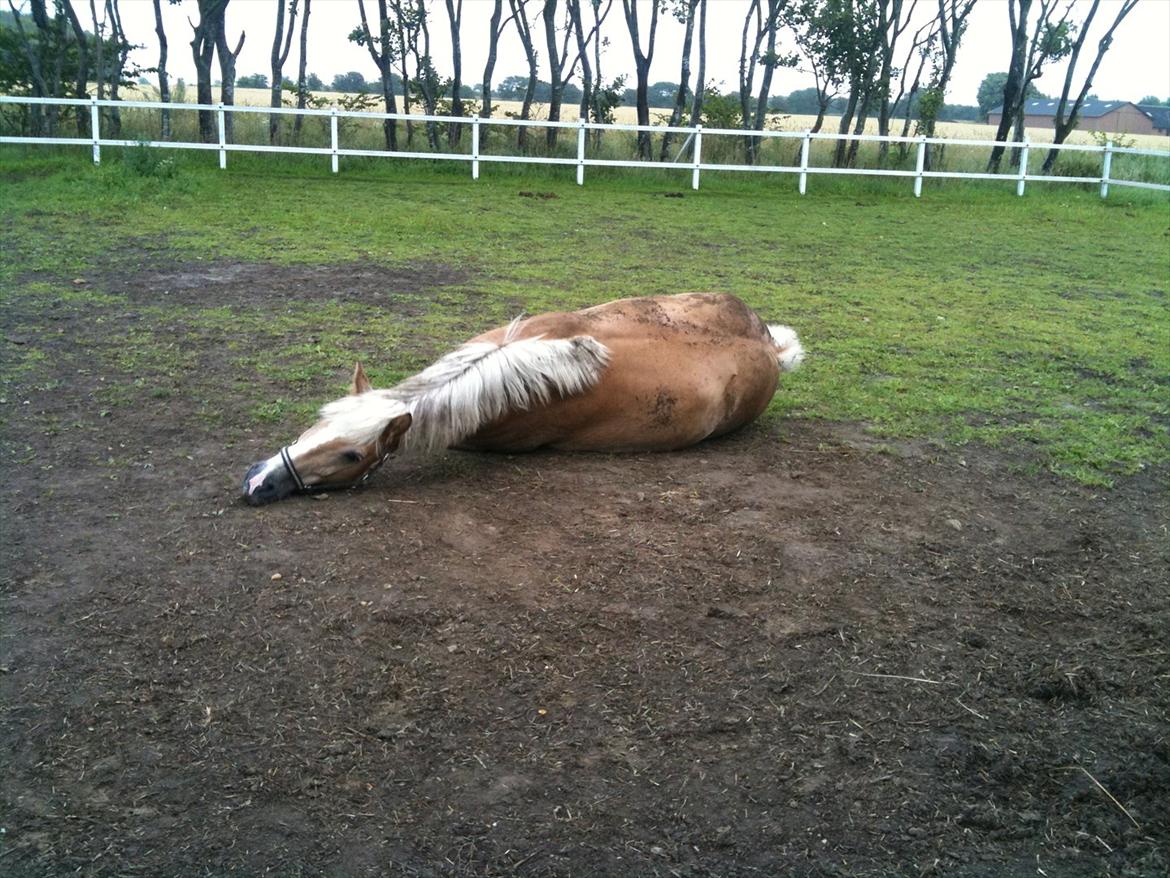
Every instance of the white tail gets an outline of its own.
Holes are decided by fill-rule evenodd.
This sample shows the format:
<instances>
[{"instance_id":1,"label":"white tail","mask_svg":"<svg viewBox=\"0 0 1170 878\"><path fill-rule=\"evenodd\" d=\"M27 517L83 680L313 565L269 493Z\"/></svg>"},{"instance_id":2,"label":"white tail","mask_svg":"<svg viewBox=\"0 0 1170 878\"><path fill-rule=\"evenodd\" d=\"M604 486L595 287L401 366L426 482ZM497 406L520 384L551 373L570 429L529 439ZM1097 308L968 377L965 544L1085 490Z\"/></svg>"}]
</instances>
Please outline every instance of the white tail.
<instances>
[{"instance_id":1,"label":"white tail","mask_svg":"<svg viewBox=\"0 0 1170 878\"><path fill-rule=\"evenodd\" d=\"M782 325L769 325L768 328L777 350L777 360L782 371L792 371L799 367L805 355L805 351L795 331L790 327Z\"/></svg>"}]
</instances>

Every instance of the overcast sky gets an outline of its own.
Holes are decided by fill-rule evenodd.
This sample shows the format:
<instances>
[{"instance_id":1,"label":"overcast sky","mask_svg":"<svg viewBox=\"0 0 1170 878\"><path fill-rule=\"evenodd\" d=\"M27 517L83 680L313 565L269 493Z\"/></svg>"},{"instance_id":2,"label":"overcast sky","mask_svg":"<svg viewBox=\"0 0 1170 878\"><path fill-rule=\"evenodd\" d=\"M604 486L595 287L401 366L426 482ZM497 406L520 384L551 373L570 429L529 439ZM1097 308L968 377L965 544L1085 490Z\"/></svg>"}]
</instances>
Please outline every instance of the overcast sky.
<instances>
[{"instance_id":1,"label":"overcast sky","mask_svg":"<svg viewBox=\"0 0 1170 878\"><path fill-rule=\"evenodd\" d=\"M1142 0L1117 31L1114 43L1095 77L1093 91L1103 99L1138 100L1149 93L1170 98L1170 54L1166 49L1170 26L1170 0ZM950 103L974 104L979 84L986 73L1007 70L1010 52L1007 0L979 0L971 18L947 98ZM347 36L358 23L357 0L312 0L309 33L309 69L328 83L335 74L358 70L368 79L377 79L377 71L365 49L348 41ZM247 35L237 68L237 74L269 73L276 0L231 0L226 17L233 46L241 30ZM747 0L709 0L708 41L708 76L728 90L736 88L740 40ZM185 0L173 6L163 2L169 48L168 73L192 83L195 75L190 48L191 22L198 19L195 0ZM487 52L486 34L493 4L490 0L465 0L462 34L464 82L474 85L480 81ZM146 46L132 56L143 66L156 65L158 50L152 0L121 0L124 23L130 41ZM606 80L624 73L633 85L633 59L620 1L616 0L602 31L611 41L601 60ZM678 81L683 27L670 16L661 16L650 81ZM430 0L432 49L440 74L450 75L450 38L443 0ZM506 75L527 73L524 54L511 26L501 40L494 80L498 84ZM1098 35L1111 23L1121 0L1103 0L1078 71L1087 71ZM772 95L812 85L812 76L798 70L779 70L773 80ZM1064 62L1053 65L1038 82L1042 92L1059 94L1063 85ZM284 74L293 78L299 62L295 40ZM1072 0L1079 7L1073 15L1083 19L1089 0ZM648 20L649 0L641 0L643 31ZM934 0L918 0L921 9L935 8ZM376 8L376 0L367 0L367 9Z\"/></svg>"}]
</instances>

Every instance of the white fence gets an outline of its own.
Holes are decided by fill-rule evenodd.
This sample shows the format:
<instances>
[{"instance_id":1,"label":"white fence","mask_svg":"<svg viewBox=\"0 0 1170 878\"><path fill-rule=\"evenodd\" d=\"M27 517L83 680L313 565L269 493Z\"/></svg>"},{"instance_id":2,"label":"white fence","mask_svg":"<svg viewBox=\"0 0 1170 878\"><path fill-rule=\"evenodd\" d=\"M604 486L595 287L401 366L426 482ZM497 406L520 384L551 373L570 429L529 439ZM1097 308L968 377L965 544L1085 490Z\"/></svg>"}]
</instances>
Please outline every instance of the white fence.
<instances>
[{"instance_id":1,"label":"white fence","mask_svg":"<svg viewBox=\"0 0 1170 878\"><path fill-rule=\"evenodd\" d=\"M809 175L882 176L912 178L915 196L921 196L923 179L971 179L1015 181L1017 194L1023 196L1027 182L1082 183L1099 185L1102 198L1107 196L1110 185L1170 191L1170 185L1111 177L1113 157L1121 154L1168 160L1165 178L1170 179L1170 151L1116 147L1108 140L1105 145L1060 144L962 139L722 129L573 122L395 114L377 112L212 105L151 101L124 101L0 96L0 104L90 107L90 133L88 137L0 136L0 144L90 145L95 164L101 162L101 148L146 146L155 148L218 151L220 168L226 168L228 152L279 153L330 156L332 171L338 173L340 156L442 160L470 162L472 179L478 179L481 163L513 163L575 166L577 185L583 185L586 167L649 168L691 170L692 188L698 189L702 171L758 172L799 175L799 193L805 194ZM388 120L470 126L470 153L395 151L343 148L340 142L338 121L342 119ZM102 138L100 108L212 111L217 121L218 143L211 143ZM227 114L275 114L325 117L329 119L330 147L317 147L226 142ZM691 161L643 161L587 157L586 136L589 131L644 132L685 136L690 146ZM552 128L576 131L576 157L485 154L480 151L480 132L485 126ZM810 148L813 140L902 144L916 148L916 169L836 167L810 165ZM800 143L799 164L783 165L709 163L701 160L704 135L787 140ZM1007 173L967 172L926 169L927 147L935 144L940 147L969 146L1018 150L1018 165ZM1029 173L1030 151L1054 149L1099 154L1100 174L1092 176L1045 175Z\"/></svg>"}]
</instances>

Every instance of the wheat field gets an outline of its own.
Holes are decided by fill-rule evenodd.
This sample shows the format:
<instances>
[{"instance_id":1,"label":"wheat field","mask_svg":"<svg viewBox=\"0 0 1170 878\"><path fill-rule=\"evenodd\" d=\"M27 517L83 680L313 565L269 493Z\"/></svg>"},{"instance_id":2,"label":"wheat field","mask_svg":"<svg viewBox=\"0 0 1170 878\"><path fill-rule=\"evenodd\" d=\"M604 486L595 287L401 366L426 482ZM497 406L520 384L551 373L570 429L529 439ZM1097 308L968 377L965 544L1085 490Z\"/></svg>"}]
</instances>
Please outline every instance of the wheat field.
<instances>
[{"instance_id":1,"label":"wheat field","mask_svg":"<svg viewBox=\"0 0 1170 878\"><path fill-rule=\"evenodd\" d=\"M969 122L940 122L937 126L937 136L950 139L994 140L995 126ZM815 123L815 115L771 114L767 124L770 130L800 132L808 129ZM1135 148L1170 150L1170 136L1127 134L1114 136L1115 141ZM236 104L251 106L268 106L270 92L265 89L236 89ZM522 106L519 101L493 101L493 119L519 115ZM158 100L158 90L150 85L125 90L127 100ZM614 110L615 122L622 124L637 124L636 108L628 106L619 106ZM1051 128L1026 128L1028 138L1035 143L1052 142L1054 132ZM1076 131L1067 139L1068 143L1091 145L1097 143L1093 132ZM548 119L548 104L535 103L530 114L534 120ZM670 113L661 109L651 109L652 124L666 124ZM562 108L562 121L576 118L575 104ZM837 116L826 117L822 131L835 132ZM877 119L869 119L865 134L877 134ZM337 98L334 92L316 92L313 96L329 101ZM900 134L904 120L896 119L891 124L891 133ZM194 91L188 86L185 97L187 101L194 101ZM220 90L216 87L213 91L214 100L219 101ZM411 111L416 114L421 111L416 105Z\"/></svg>"}]
</instances>

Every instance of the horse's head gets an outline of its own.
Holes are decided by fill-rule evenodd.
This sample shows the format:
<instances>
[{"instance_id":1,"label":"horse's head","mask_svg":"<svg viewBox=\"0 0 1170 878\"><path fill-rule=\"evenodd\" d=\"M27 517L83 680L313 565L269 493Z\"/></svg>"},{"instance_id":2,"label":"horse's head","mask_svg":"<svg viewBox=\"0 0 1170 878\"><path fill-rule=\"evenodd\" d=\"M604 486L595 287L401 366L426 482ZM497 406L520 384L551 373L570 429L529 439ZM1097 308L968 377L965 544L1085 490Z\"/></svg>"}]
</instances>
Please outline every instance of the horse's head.
<instances>
[{"instance_id":1,"label":"horse's head","mask_svg":"<svg viewBox=\"0 0 1170 878\"><path fill-rule=\"evenodd\" d=\"M402 436L411 424L411 415L403 402L374 392L359 362L355 367L350 395L327 405L322 409L320 419L293 442L268 459L256 463L246 473L242 486L243 498L252 505L261 505L279 500L295 493L345 488L359 483L366 478L397 449Z\"/></svg>"}]
</instances>

